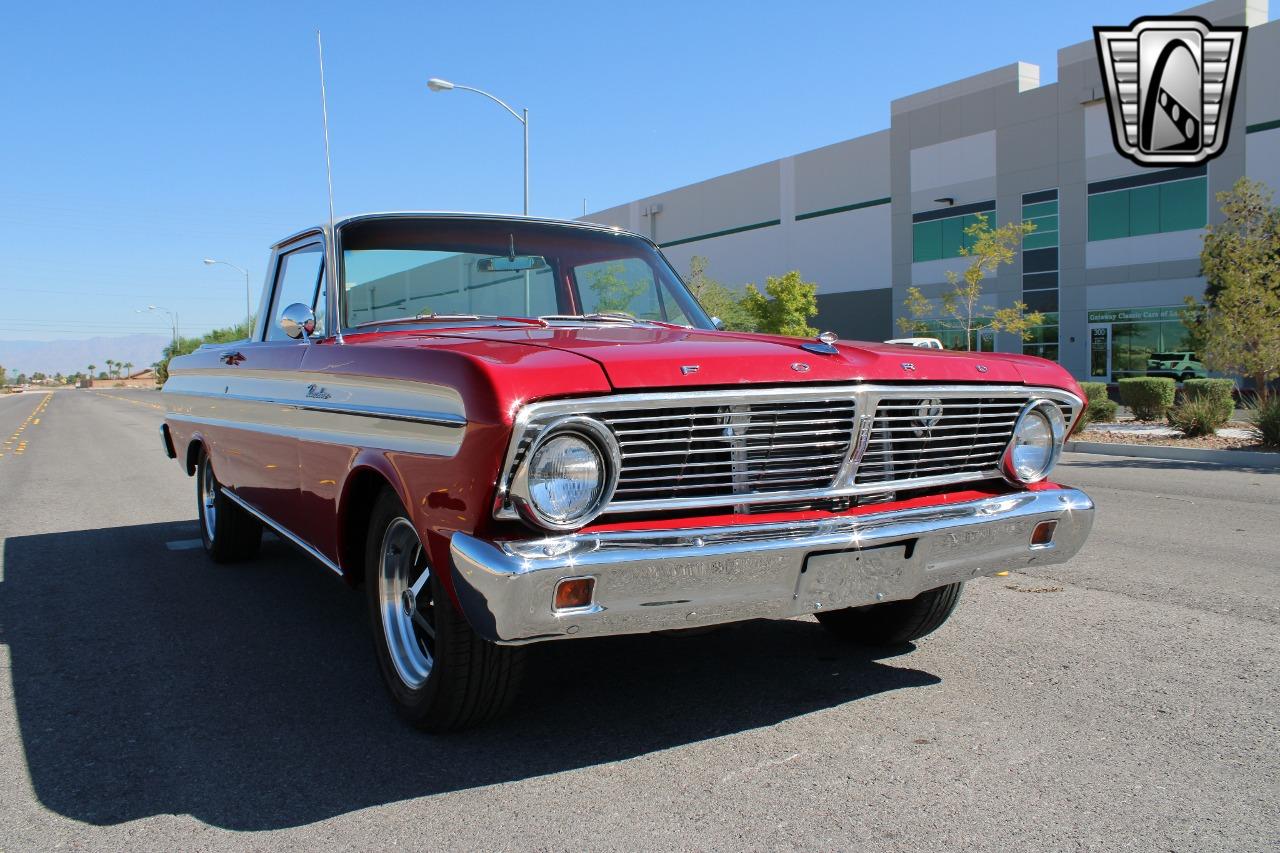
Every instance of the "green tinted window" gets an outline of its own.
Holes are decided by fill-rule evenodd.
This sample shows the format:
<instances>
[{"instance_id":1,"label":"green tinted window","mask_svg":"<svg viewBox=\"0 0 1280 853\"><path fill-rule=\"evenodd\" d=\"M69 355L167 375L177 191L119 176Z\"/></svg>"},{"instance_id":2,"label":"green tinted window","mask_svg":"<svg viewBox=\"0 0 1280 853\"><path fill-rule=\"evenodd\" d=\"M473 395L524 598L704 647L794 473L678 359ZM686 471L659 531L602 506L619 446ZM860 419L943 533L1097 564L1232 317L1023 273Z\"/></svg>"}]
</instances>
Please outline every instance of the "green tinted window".
<instances>
[{"instance_id":1,"label":"green tinted window","mask_svg":"<svg viewBox=\"0 0 1280 853\"><path fill-rule=\"evenodd\" d=\"M1159 202L1160 230L1166 232L1201 228L1205 226L1207 221L1207 179L1203 177L1161 185Z\"/></svg>"},{"instance_id":2,"label":"green tinted window","mask_svg":"<svg viewBox=\"0 0 1280 853\"><path fill-rule=\"evenodd\" d=\"M1136 188L1128 192L1130 207L1130 225L1129 236L1137 236L1156 233L1160 232L1160 202L1161 188L1157 186L1149 186Z\"/></svg>"},{"instance_id":3,"label":"green tinted window","mask_svg":"<svg viewBox=\"0 0 1280 853\"><path fill-rule=\"evenodd\" d=\"M1088 196L1088 240L1093 241L1110 239L1129 236L1130 225L1129 221L1130 205L1127 191L1121 191Z\"/></svg>"},{"instance_id":4,"label":"green tinted window","mask_svg":"<svg viewBox=\"0 0 1280 853\"><path fill-rule=\"evenodd\" d=\"M1035 204L1027 205L1023 205L1023 218L1025 219L1042 216L1051 215L1056 215L1058 212L1058 201L1048 201Z\"/></svg>"},{"instance_id":5,"label":"green tinted window","mask_svg":"<svg viewBox=\"0 0 1280 853\"><path fill-rule=\"evenodd\" d=\"M1185 180L1092 195L1088 198L1088 240L1093 241L1202 228L1207 223L1207 180L1204 176Z\"/></svg>"},{"instance_id":6,"label":"green tinted window","mask_svg":"<svg viewBox=\"0 0 1280 853\"><path fill-rule=\"evenodd\" d=\"M936 260L942 258L942 232L941 221L933 221L913 224L913 261L918 262Z\"/></svg>"},{"instance_id":7,"label":"green tinted window","mask_svg":"<svg viewBox=\"0 0 1280 853\"><path fill-rule=\"evenodd\" d=\"M964 243L964 239L962 217L941 220L942 229L941 248L943 257L956 257L960 255L960 249Z\"/></svg>"},{"instance_id":8,"label":"green tinted window","mask_svg":"<svg viewBox=\"0 0 1280 853\"><path fill-rule=\"evenodd\" d=\"M960 257L962 247L966 248L971 247L973 240L963 232L978 221L978 215L970 214L925 222L915 223L913 227L913 261L918 262ZM994 218L994 211L986 214L990 223Z\"/></svg>"},{"instance_id":9,"label":"green tinted window","mask_svg":"<svg viewBox=\"0 0 1280 853\"><path fill-rule=\"evenodd\" d=\"M1050 248L1058 245L1058 235L1056 231L1044 232L1035 231L1023 238L1023 248L1027 249Z\"/></svg>"}]
</instances>

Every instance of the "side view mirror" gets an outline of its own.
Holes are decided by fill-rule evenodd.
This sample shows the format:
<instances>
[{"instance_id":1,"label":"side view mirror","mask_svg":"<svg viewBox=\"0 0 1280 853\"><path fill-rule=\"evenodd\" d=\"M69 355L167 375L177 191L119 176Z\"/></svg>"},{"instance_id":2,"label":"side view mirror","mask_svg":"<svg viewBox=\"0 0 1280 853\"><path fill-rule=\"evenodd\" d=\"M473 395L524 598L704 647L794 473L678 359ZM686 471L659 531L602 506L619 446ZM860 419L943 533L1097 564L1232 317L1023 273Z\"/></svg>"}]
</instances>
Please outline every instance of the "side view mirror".
<instances>
[{"instance_id":1,"label":"side view mirror","mask_svg":"<svg viewBox=\"0 0 1280 853\"><path fill-rule=\"evenodd\" d=\"M712 316L710 319L713 326L716 330L724 330L725 326L724 322L721 318Z\"/></svg>"},{"instance_id":2,"label":"side view mirror","mask_svg":"<svg viewBox=\"0 0 1280 853\"><path fill-rule=\"evenodd\" d=\"M307 305L303 303L293 303L286 307L281 313L278 324L282 331L290 338L295 339L308 338L314 333L316 326L316 318L313 310Z\"/></svg>"}]
</instances>

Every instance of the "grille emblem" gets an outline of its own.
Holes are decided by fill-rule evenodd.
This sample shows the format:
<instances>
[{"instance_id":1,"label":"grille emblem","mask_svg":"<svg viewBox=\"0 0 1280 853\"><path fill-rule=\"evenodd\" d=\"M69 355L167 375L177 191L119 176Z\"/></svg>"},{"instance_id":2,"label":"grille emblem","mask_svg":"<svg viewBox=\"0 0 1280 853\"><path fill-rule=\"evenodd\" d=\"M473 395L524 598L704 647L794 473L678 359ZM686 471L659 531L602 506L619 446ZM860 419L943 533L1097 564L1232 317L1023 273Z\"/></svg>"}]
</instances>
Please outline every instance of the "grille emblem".
<instances>
[{"instance_id":1,"label":"grille emblem","mask_svg":"<svg viewBox=\"0 0 1280 853\"><path fill-rule=\"evenodd\" d=\"M700 370L700 365L684 365L680 367L681 375L688 375L696 373Z\"/></svg>"},{"instance_id":2,"label":"grille emblem","mask_svg":"<svg viewBox=\"0 0 1280 853\"><path fill-rule=\"evenodd\" d=\"M915 432L917 436L922 436L930 432L941 420L943 413L942 400L935 398L923 400L917 411L916 426Z\"/></svg>"},{"instance_id":3,"label":"grille emblem","mask_svg":"<svg viewBox=\"0 0 1280 853\"><path fill-rule=\"evenodd\" d=\"M914 363L908 362L902 362L901 366L904 371L915 371L916 367L915 367Z\"/></svg>"},{"instance_id":4,"label":"grille emblem","mask_svg":"<svg viewBox=\"0 0 1280 853\"><path fill-rule=\"evenodd\" d=\"M988 369L985 365L980 364L976 365L976 370L980 373L987 373Z\"/></svg>"},{"instance_id":5,"label":"grille emblem","mask_svg":"<svg viewBox=\"0 0 1280 853\"><path fill-rule=\"evenodd\" d=\"M806 363L800 362L795 362L791 364L791 369L797 372L807 372L810 370L810 366Z\"/></svg>"}]
</instances>

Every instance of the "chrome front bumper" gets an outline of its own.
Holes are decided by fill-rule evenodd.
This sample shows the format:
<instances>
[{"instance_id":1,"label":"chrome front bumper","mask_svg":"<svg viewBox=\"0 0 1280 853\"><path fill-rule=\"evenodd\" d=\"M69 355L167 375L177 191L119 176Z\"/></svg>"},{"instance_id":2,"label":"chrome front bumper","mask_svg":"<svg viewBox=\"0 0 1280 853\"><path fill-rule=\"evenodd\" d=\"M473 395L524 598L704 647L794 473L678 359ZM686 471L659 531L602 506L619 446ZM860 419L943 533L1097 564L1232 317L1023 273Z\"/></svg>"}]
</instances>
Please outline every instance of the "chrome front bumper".
<instances>
[{"instance_id":1,"label":"chrome front bumper","mask_svg":"<svg viewBox=\"0 0 1280 853\"><path fill-rule=\"evenodd\" d=\"M451 547L456 592L470 624L480 635L505 645L564 638L640 633L763 618L780 618L909 598L932 588L1002 571L1065 562L1078 552L1091 530L1094 504L1084 492L1060 487L941 506L796 522L678 530L573 534L537 540L492 543L461 533L454 534ZM596 582L592 606L556 612L552 602L557 582L568 577L593 577ZM1059 522L1051 544L1031 546L1034 526L1047 519Z\"/></svg>"}]
</instances>

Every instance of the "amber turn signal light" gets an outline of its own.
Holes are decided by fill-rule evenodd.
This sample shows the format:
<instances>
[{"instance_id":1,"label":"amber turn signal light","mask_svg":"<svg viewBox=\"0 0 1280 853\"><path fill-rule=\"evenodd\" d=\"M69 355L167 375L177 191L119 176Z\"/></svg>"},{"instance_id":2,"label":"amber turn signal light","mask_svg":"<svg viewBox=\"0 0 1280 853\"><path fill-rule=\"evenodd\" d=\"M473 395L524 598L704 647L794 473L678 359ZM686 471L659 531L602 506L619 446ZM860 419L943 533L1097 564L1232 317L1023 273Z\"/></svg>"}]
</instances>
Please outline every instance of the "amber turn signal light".
<instances>
[{"instance_id":1,"label":"amber turn signal light","mask_svg":"<svg viewBox=\"0 0 1280 853\"><path fill-rule=\"evenodd\" d=\"M554 598L554 609L561 610L584 608L591 605L594 593L595 579L590 577L568 578L559 581L555 589Z\"/></svg>"},{"instance_id":2,"label":"amber turn signal light","mask_svg":"<svg viewBox=\"0 0 1280 853\"><path fill-rule=\"evenodd\" d=\"M1034 529L1031 538L1030 543L1032 547L1046 547L1052 544L1053 539L1058 522L1055 520L1041 521Z\"/></svg>"}]
</instances>

